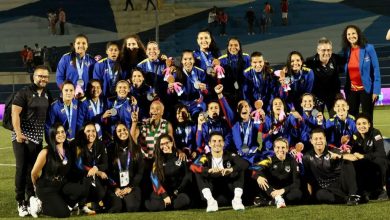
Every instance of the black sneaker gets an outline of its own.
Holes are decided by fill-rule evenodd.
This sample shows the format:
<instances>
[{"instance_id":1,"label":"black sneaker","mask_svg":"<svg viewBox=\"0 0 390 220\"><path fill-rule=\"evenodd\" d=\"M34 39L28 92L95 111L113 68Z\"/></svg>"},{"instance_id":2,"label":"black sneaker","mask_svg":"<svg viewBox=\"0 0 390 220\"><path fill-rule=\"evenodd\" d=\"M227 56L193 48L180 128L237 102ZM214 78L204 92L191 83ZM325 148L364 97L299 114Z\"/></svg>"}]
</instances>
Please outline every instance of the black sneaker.
<instances>
[{"instance_id":1,"label":"black sneaker","mask_svg":"<svg viewBox=\"0 0 390 220\"><path fill-rule=\"evenodd\" d=\"M389 198L386 190L382 190L380 194L378 196L377 200L388 200Z\"/></svg>"},{"instance_id":2,"label":"black sneaker","mask_svg":"<svg viewBox=\"0 0 390 220\"><path fill-rule=\"evenodd\" d=\"M358 195L349 195L347 201L347 205L351 206L358 205L360 200L360 196Z\"/></svg>"},{"instance_id":3,"label":"black sneaker","mask_svg":"<svg viewBox=\"0 0 390 220\"><path fill-rule=\"evenodd\" d=\"M257 196L256 198L255 196L254 202L253 202L255 206L261 207L264 206L269 206L271 205L271 201L269 201L263 197Z\"/></svg>"}]
</instances>

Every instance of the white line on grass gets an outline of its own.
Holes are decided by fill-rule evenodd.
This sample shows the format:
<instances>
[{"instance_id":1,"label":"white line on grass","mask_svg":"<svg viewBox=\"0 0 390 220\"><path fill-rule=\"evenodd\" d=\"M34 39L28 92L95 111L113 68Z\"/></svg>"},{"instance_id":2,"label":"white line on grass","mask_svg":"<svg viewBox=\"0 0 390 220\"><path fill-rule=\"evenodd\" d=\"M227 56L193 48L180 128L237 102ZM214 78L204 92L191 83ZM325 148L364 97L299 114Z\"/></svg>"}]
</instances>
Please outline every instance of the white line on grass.
<instances>
[{"instance_id":1,"label":"white line on grass","mask_svg":"<svg viewBox=\"0 0 390 220\"><path fill-rule=\"evenodd\" d=\"M3 147L5 148L0 148L0 150L9 149L13 148L11 147Z\"/></svg>"},{"instance_id":2,"label":"white line on grass","mask_svg":"<svg viewBox=\"0 0 390 220\"><path fill-rule=\"evenodd\" d=\"M0 164L0 166L10 166L15 167L17 165L15 164Z\"/></svg>"}]
</instances>

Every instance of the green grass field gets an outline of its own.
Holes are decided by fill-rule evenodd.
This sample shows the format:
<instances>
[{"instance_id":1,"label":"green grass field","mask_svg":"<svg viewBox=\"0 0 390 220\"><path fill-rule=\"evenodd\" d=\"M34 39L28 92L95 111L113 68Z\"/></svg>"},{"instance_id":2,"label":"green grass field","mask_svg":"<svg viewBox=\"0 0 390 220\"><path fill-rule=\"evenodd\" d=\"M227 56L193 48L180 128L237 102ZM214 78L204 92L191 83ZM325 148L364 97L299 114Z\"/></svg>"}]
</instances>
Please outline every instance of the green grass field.
<instances>
[{"instance_id":1,"label":"green grass field","mask_svg":"<svg viewBox=\"0 0 390 220\"><path fill-rule=\"evenodd\" d=\"M108 214L97 215L92 217L86 216L71 217L81 219L261 219L354 219L390 219L390 201L382 202L375 202L351 207L344 205L312 205L292 206L278 210L274 207L264 207L260 208L254 207L246 207L246 211L233 211L230 207L222 208L217 213L206 213L204 209L196 209L185 211L177 211L153 213L142 212L138 213ZM15 163L10 138L10 132L0 126L0 218L9 219L19 219L16 209L16 203L14 199L14 177L15 167L11 165ZM374 123L376 128L380 129L385 137L390 137L390 110L385 107L375 110Z\"/></svg>"}]
</instances>

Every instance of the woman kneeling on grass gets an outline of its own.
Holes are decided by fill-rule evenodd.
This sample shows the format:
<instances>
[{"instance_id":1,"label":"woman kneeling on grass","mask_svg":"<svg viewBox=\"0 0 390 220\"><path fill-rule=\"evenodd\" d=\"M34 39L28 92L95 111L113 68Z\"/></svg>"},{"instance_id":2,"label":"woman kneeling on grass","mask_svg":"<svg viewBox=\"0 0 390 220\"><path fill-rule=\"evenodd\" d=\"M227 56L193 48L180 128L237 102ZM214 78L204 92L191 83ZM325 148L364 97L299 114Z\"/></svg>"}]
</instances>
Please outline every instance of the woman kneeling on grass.
<instances>
[{"instance_id":1,"label":"woman kneeling on grass","mask_svg":"<svg viewBox=\"0 0 390 220\"><path fill-rule=\"evenodd\" d=\"M37 197L30 197L30 212L33 217L37 217L40 211L46 215L59 218L69 217L71 208L68 206L74 206L79 198L83 196L83 188L68 182L67 178L70 173L71 165L74 164L74 157L73 157L66 139L66 133L64 127L59 123L55 123L49 130L49 136L46 140L48 141L48 146L40 152L31 173L31 178L36 190Z\"/></svg>"}]
</instances>

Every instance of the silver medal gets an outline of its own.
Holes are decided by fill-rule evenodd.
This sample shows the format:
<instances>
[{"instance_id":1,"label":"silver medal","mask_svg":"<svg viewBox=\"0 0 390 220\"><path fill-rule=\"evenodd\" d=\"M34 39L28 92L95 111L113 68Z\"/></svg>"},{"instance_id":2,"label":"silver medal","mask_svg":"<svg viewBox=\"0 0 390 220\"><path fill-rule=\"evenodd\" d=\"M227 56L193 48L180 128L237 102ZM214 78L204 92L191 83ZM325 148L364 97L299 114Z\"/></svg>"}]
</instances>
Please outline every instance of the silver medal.
<instances>
[{"instance_id":1,"label":"silver medal","mask_svg":"<svg viewBox=\"0 0 390 220\"><path fill-rule=\"evenodd\" d=\"M113 108L109 111L111 111L111 116L116 116L118 112L117 113L117 109Z\"/></svg>"},{"instance_id":2,"label":"silver medal","mask_svg":"<svg viewBox=\"0 0 390 220\"><path fill-rule=\"evenodd\" d=\"M62 164L65 165L67 165L68 162L65 158L63 161L62 159Z\"/></svg>"},{"instance_id":3,"label":"silver medal","mask_svg":"<svg viewBox=\"0 0 390 220\"><path fill-rule=\"evenodd\" d=\"M234 87L237 91L239 88L239 86L237 81L235 81L234 83Z\"/></svg>"},{"instance_id":4,"label":"silver medal","mask_svg":"<svg viewBox=\"0 0 390 220\"><path fill-rule=\"evenodd\" d=\"M101 128L99 124L95 123L96 132L100 132Z\"/></svg>"},{"instance_id":5,"label":"silver medal","mask_svg":"<svg viewBox=\"0 0 390 220\"><path fill-rule=\"evenodd\" d=\"M215 73L213 68L211 67L207 67L207 71L206 69L207 74L212 75Z\"/></svg>"},{"instance_id":6,"label":"silver medal","mask_svg":"<svg viewBox=\"0 0 390 220\"><path fill-rule=\"evenodd\" d=\"M194 87L195 89L199 89L199 84L200 82L199 81L195 81L194 83Z\"/></svg>"},{"instance_id":7,"label":"silver medal","mask_svg":"<svg viewBox=\"0 0 390 220\"><path fill-rule=\"evenodd\" d=\"M84 81L81 79L80 78L77 82L77 85L82 86L80 87L84 86Z\"/></svg>"}]
</instances>

